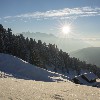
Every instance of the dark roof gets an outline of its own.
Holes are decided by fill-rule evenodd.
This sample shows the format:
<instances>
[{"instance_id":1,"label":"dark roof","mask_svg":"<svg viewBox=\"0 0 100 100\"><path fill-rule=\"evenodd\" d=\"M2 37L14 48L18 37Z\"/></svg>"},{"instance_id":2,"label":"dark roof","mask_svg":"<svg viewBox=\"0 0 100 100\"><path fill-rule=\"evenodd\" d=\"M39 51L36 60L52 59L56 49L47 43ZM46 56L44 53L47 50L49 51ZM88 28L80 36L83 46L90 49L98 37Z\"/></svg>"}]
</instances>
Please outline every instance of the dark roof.
<instances>
[{"instance_id":1,"label":"dark roof","mask_svg":"<svg viewBox=\"0 0 100 100\"><path fill-rule=\"evenodd\" d=\"M86 84L88 84L88 82L81 77L81 74L80 76L76 76L72 79L74 80L75 79L79 80L79 83Z\"/></svg>"},{"instance_id":2,"label":"dark roof","mask_svg":"<svg viewBox=\"0 0 100 100\"><path fill-rule=\"evenodd\" d=\"M78 76L74 76L76 77L72 78L73 82L76 78L78 81L78 83L86 85L88 85L92 86L96 84L96 82L90 83L83 78L82 77L83 75L90 81L98 78L94 73L90 72L89 73L85 73Z\"/></svg>"},{"instance_id":3,"label":"dark roof","mask_svg":"<svg viewBox=\"0 0 100 100\"><path fill-rule=\"evenodd\" d=\"M84 73L83 75L90 81L98 78L94 73L90 72L91 73Z\"/></svg>"}]
</instances>

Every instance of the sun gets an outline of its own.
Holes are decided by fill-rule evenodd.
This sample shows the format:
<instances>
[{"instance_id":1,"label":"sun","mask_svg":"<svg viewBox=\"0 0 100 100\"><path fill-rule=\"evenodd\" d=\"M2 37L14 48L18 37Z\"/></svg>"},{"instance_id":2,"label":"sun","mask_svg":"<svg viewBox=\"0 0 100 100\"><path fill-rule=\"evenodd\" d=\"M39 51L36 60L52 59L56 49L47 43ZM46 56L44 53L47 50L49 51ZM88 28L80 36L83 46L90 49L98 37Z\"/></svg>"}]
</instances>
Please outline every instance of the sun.
<instances>
[{"instance_id":1,"label":"sun","mask_svg":"<svg viewBox=\"0 0 100 100\"><path fill-rule=\"evenodd\" d=\"M64 34L69 34L71 31L71 27L67 25L66 25L61 28L63 29L61 29Z\"/></svg>"}]
</instances>

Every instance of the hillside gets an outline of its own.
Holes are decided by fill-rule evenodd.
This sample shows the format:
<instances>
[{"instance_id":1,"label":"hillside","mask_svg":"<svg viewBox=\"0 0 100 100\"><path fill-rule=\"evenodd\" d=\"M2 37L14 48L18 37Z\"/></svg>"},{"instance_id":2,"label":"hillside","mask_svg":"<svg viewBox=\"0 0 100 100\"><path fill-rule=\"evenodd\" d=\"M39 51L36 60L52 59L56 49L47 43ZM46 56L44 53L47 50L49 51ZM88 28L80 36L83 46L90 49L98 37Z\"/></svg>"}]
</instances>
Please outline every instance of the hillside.
<instances>
[{"instance_id":1,"label":"hillside","mask_svg":"<svg viewBox=\"0 0 100 100\"><path fill-rule=\"evenodd\" d=\"M30 64L23 60L11 55L7 54L0 53L0 100L37 100L56 100L54 99L61 100L67 100L65 99L73 100L78 99L83 100L86 98L92 100L97 99L95 100L99 100L100 98L100 91L98 86L98 88L96 87L87 86L75 84L68 80L67 80L68 78L61 74L60 74L46 70ZM70 73L68 77L72 74L73 75L74 75L73 71L72 73ZM98 84L100 84L100 80L98 80ZM84 92L84 96L83 94Z\"/></svg>"},{"instance_id":2,"label":"hillside","mask_svg":"<svg viewBox=\"0 0 100 100\"><path fill-rule=\"evenodd\" d=\"M61 49L59 49L57 45L53 44L47 44L43 42L40 40L36 41L35 39L29 38L27 37L26 39L22 34L18 35L12 34L12 30L10 28L6 29L0 24L0 42L1 44L0 49L0 53L4 53L12 55L22 59L33 65L46 69L48 69L48 67L52 68L52 71L57 72L59 73L59 69L61 73L66 73L70 74L70 69L77 72L75 73L78 75L82 74L81 73L81 70L88 70L90 72L94 72L99 78L100 76L100 72L99 74L100 68L91 64L85 64L87 63L76 58L75 57L71 58L67 52L65 52ZM53 36L51 35L50 35L51 37ZM40 34L42 33L37 33ZM64 46L63 44L62 46Z\"/></svg>"},{"instance_id":3,"label":"hillside","mask_svg":"<svg viewBox=\"0 0 100 100\"><path fill-rule=\"evenodd\" d=\"M30 64L18 58L11 55L5 54L0 53L0 71L6 73L7 73L11 75L16 78L25 79L40 81L51 82L59 80L60 81L64 81L61 77L61 75L59 74L54 73L38 67Z\"/></svg>"},{"instance_id":4,"label":"hillside","mask_svg":"<svg viewBox=\"0 0 100 100\"><path fill-rule=\"evenodd\" d=\"M21 59L11 55L0 53L0 78L6 78L13 77L19 79L32 80L37 81L52 82L61 82L59 81L68 82L66 81L76 82L72 79L76 78L74 77L78 75L77 74L75 70L70 69L68 74L67 72L65 73L64 73L60 70L57 69L57 72L54 72L52 69L52 67L48 67L47 70L41 68L30 64L28 62L24 61ZM88 82L85 80L80 76L78 76L77 79L79 80L78 84L82 84L81 83L85 85L91 86L95 86L98 87L99 85L99 83L95 81L96 82ZM82 74L86 75L83 73L87 73L88 75L89 80L94 79L95 79L99 78L87 70L81 70L81 74L84 75Z\"/></svg>"},{"instance_id":5,"label":"hillside","mask_svg":"<svg viewBox=\"0 0 100 100\"><path fill-rule=\"evenodd\" d=\"M86 98L92 100L97 99L95 100L99 100L100 98L100 91L99 87L94 87L82 85L77 84L70 82L72 81L66 80L69 79L61 74L60 74L46 70L30 64L28 62L24 61L21 59L11 55L7 54L0 53L0 100L37 100L67 100L75 100L80 99L78 100L83 100ZM72 72L71 71L68 77L75 74ZM98 80L98 84L100 84L100 80ZM83 94L84 92L84 96Z\"/></svg>"},{"instance_id":6,"label":"hillside","mask_svg":"<svg viewBox=\"0 0 100 100\"><path fill-rule=\"evenodd\" d=\"M83 61L86 61L88 63L94 64L98 66L99 68L100 66L100 47L88 47L90 48L86 48L75 51L70 53L71 56L74 57L78 58Z\"/></svg>"}]
</instances>

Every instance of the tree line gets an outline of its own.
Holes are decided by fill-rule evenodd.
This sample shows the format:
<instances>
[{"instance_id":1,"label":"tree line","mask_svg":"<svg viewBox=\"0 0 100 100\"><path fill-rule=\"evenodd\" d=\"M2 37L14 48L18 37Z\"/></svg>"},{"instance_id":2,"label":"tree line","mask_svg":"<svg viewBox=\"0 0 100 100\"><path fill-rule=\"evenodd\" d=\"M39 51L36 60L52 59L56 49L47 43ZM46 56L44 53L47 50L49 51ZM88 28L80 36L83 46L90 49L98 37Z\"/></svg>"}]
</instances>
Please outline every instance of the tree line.
<instances>
[{"instance_id":1,"label":"tree line","mask_svg":"<svg viewBox=\"0 0 100 100\"><path fill-rule=\"evenodd\" d=\"M13 55L18 57L26 61L39 67L47 69L48 66L53 67L53 69L56 73L58 69L62 71L62 73L63 73L67 72L68 74L70 69L76 70L76 71L78 74L79 75L81 71L81 69L85 69L93 72L100 77L100 68L95 65L89 64L88 64L84 61L80 61L80 60L74 57L70 57L68 53L64 52L60 49L54 44L50 44L49 42L48 46L45 42L43 44L41 40L38 40L36 43L35 39L31 38L25 38L22 34L18 35L12 34L12 32L11 28L5 29L0 23L0 53L4 53Z\"/></svg>"}]
</instances>

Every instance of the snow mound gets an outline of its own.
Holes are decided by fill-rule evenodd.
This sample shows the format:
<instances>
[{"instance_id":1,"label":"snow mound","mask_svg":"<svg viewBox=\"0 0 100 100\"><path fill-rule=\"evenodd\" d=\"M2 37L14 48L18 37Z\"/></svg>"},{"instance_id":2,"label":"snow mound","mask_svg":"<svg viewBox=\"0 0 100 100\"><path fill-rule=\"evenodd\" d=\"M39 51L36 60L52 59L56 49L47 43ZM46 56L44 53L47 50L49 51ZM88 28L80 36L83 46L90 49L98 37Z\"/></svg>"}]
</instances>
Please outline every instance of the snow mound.
<instances>
[{"instance_id":1,"label":"snow mound","mask_svg":"<svg viewBox=\"0 0 100 100\"><path fill-rule=\"evenodd\" d=\"M44 81L48 82L57 81L65 81L61 76L60 74L50 72L46 70L30 64L27 62L23 61L23 60L11 55L7 54L0 53L0 71L4 71L3 72L11 74L15 77L20 78L18 77L26 79L30 79L38 81Z\"/></svg>"}]
</instances>

